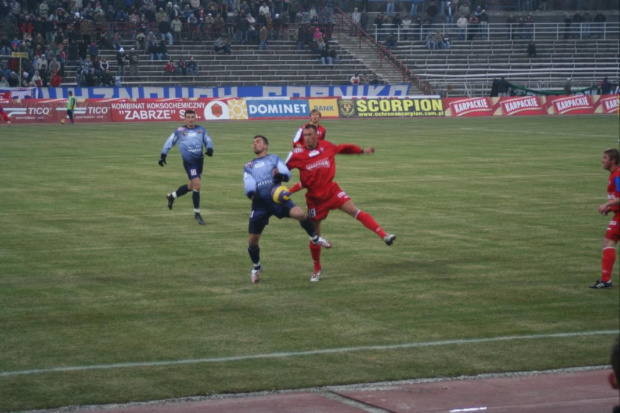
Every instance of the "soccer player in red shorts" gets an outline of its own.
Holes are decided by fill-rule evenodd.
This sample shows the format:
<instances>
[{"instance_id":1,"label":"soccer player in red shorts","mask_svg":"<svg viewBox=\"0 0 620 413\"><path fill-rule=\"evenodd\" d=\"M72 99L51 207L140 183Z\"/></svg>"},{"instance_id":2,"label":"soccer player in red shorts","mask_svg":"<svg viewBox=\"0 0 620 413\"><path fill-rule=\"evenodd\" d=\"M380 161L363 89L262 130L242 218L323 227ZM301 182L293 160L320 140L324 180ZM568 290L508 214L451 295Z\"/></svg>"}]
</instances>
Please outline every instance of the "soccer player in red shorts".
<instances>
[{"instance_id":1,"label":"soccer player in red shorts","mask_svg":"<svg viewBox=\"0 0 620 413\"><path fill-rule=\"evenodd\" d=\"M371 215L358 209L348 195L333 181L336 171L335 158L336 154L371 154L375 152L374 147L362 148L356 145L348 144L336 145L325 140L319 140L316 126L309 124L304 127L303 135L305 143L305 148L294 148L286 162L286 166L291 170L297 168L300 172L300 182L296 184L290 189L290 193L298 191L303 188L307 188L306 199L308 213L314 224L316 232L320 237L321 231L321 223L328 215L331 209L339 209L361 222L365 227L374 232L388 245L392 245L396 238L395 234L388 234L380 227ZM314 271L311 281L319 281L322 270L320 262L321 248L311 244L310 249L314 264Z\"/></svg>"},{"instance_id":2,"label":"soccer player in red shorts","mask_svg":"<svg viewBox=\"0 0 620 413\"><path fill-rule=\"evenodd\" d=\"M326 136L326 130L323 126L319 124L322 116L321 112L317 109L313 109L310 113L310 122L301 127L293 138L293 148L304 148L305 144L304 140L303 133L304 128L308 125L315 125L317 129L318 140L324 140Z\"/></svg>"},{"instance_id":3,"label":"soccer player in red shorts","mask_svg":"<svg viewBox=\"0 0 620 413\"><path fill-rule=\"evenodd\" d=\"M614 148L604 150L601 162L604 169L610 172L607 189L608 201L597 208L600 214L607 215L610 211L614 214L612 220L609 222L603 244L602 267L602 273L601 280L598 280L589 288L598 289L612 288L611 276L616 257L616 245L620 238L620 170L619 166L620 160L620 151Z\"/></svg>"},{"instance_id":4,"label":"soccer player in red shorts","mask_svg":"<svg viewBox=\"0 0 620 413\"><path fill-rule=\"evenodd\" d=\"M11 124L11 122L8 116L5 112L1 105L0 106L0 116L6 121L8 126L12 125Z\"/></svg>"}]
</instances>

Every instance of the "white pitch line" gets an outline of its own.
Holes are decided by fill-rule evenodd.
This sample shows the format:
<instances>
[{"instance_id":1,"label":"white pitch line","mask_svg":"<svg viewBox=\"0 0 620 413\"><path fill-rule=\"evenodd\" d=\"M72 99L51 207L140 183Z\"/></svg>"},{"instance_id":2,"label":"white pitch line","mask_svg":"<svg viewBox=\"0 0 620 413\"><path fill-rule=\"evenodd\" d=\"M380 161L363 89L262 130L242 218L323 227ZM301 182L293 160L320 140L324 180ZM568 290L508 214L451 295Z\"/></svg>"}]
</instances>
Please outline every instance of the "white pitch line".
<instances>
[{"instance_id":1,"label":"white pitch line","mask_svg":"<svg viewBox=\"0 0 620 413\"><path fill-rule=\"evenodd\" d=\"M305 351L272 353L211 358L188 359L178 360L146 362L124 363L81 366L59 367L51 368L0 372L0 377L11 377L16 376L49 373L125 368L156 367L174 365L209 363L217 363L241 361L270 358L279 358L303 356L310 356L323 354L344 353L363 351L390 350L438 346L466 344L476 344L490 342L555 338L578 337L600 335L619 334L618 330L605 330L601 331L547 334L537 335L507 336L472 339L462 339L400 344L394 345L385 345L350 347Z\"/></svg>"}]
</instances>

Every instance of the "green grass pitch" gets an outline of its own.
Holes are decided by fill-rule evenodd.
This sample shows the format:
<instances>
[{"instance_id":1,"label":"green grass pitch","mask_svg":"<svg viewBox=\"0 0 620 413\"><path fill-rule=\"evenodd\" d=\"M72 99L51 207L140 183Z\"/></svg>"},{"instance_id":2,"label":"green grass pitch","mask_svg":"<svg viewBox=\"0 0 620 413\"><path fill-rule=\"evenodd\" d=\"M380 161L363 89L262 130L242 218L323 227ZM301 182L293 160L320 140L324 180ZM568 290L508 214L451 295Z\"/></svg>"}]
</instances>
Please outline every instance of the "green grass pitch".
<instances>
[{"instance_id":1,"label":"green grass pitch","mask_svg":"<svg viewBox=\"0 0 620 413\"><path fill-rule=\"evenodd\" d=\"M325 120L328 140L376 147L374 156L338 156L337 181L358 206L399 237L391 248L342 211L332 211L322 230L335 246L324 253L322 282L309 283L312 267L305 234L295 221L272 219L261 239L263 274L260 284L250 284L246 226L250 205L243 193L242 166L253 158L252 137L260 132L270 139L270 152L286 157L293 134L303 121L226 122L205 124L214 140L215 157L206 159L201 207L207 226L196 225L190 196L179 198L170 212L164 195L187 181L177 148L171 150L166 168L157 166L161 146L178 123L43 125L0 127L0 411L161 399L186 396L496 372L531 370L608 364L610 349L619 324L620 263L616 262L613 290L595 291L586 287L600 276L601 243L609 217L598 215L597 208L605 199L607 172L599 165L603 149L618 146L619 121L616 116L512 118ZM396 347L406 343L447 342L434 346ZM529 339L486 341L509 336L536 336ZM303 193L296 193L292 200L303 206ZM320 350L361 348L325 354ZM280 357L251 357L268 354L287 354ZM200 359L198 363L175 362Z\"/></svg>"}]
</instances>

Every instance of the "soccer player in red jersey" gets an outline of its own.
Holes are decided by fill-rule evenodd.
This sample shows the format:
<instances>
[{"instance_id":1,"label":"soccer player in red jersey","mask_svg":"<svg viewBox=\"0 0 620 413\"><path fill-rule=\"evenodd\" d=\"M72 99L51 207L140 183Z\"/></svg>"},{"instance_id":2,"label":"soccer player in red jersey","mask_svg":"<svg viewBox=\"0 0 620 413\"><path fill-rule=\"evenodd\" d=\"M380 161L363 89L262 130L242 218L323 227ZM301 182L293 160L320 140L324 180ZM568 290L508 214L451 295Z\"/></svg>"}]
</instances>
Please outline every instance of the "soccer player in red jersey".
<instances>
[{"instance_id":1,"label":"soccer player in red jersey","mask_svg":"<svg viewBox=\"0 0 620 413\"><path fill-rule=\"evenodd\" d=\"M5 112L2 106L0 104L0 116L6 121L8 126L11 126L11 122L8 116Z\"/></svg>"},{"instance_id":2,"label":"soccer player in red jersey","mask_svg":"<svg viewBox=\"0 0 620 413\"><path fill-rule=\"evenodd\" d=\"M606 216L610 211L614 214L612 220L609 222L603 244L602 267L602 273L601 280L598 280L589 288L598 289L612 288L611 276L616 257L615 247L620 238L620 151L614 148L610 148L605 150L601 161L603 168L610 173L607 187L608 201L598 207L598 212Z\"/></svg>"},{"instance_id":3,"label":"soccer player in red jersey","mask_svg":"<svg viewBox=\"0 0 620 413\"><path fill-rule=\"evenodd\" d=\"M304 127L303 135L305 143L305 148L294 148L286 162L286 166L290 169L300 169L300 182L296 184L290 189L290 193L298 191L303 188L307 188L306 199L308 213L314 224L317 234L321 235L321 223L328 215L330 210L339 209L361 222L365 227L374 232L388 245L392 245L396 238L395 234L388 234L380 227L371 215L357 208L350 197L333 180L336 172L335 155L340 154L372 154L376 150L372 147L363 148L352 144L343 144L337 145L325 140L319 140L316 127L310 124ZM321 247L311 244L310 249L314 264L314 271L311 281L319 281L322 270L320 261Z\"/></svg>"},{"instance_id":4,"label":"soccer player in red jersey","mask_svg":"<svg viewBox=\"0 0 620 413\"><path fill-rule=\"evenodd\" d=\"M308 125L314 125L317 129L318 140L324 140L326 136L326 130L323 126L319 124L322 116L321 112L317 109L313 109L310 113L310 122L301 127L293 138L293 148L304 148L305 144L303 134L304 128Z\"/></svg>"}]
</instances>

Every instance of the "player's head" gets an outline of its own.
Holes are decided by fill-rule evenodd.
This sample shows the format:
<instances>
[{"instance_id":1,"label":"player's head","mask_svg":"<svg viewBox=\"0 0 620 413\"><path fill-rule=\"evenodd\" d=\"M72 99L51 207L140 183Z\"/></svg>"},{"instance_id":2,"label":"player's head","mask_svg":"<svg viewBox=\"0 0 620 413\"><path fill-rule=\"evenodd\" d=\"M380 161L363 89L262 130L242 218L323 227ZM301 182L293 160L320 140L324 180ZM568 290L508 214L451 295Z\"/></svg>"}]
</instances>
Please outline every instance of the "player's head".
<instances>
[{"instance_id":1,"label":"player's head","mask_svg":"<svg viewBox=\"0 0 620 413\"><path fill-rule=\"evenodd\" d=\"M312 149L316 148L318 141L318 137L317 128L315 125L309 124L304 127L303 134L304 139L305 143L307 149Z\"/></svg>"},{"instance_id":2,"label":"player's head","mask_svg":"<svg viewBox=\"0 0 620 413\"><path fill-rule=\"evenodd\" d=\"M73 91L69 90L68 93L69 96L73 96Z\"/></svg>"},{"instance_id":3,"label":"player's head","mask_svg":"<svg viewBox=\"0 0 620 413\"><path fill-rule=\"evenodd\" d=\"M185 116L186 126L193 128L195 123L196 117L196 112L193 110L186 110L184 116Z\"/></svg>"},{"instance_id":4,"label":"player's head","mask_svg":"<svg viewBox=\"0 0 620 413\"><path fill-rule=\"evenodd\" d=\"M612 348L611 359L611 363L613 371L609 376L609 381L611 385L614 389L618 389L620 381L620 336L616 338L616 342Z\"/></svg>"},{"instance_id":5,"label":"player's head","mask_svg":"<svg viewBox=\"0 0 620 413\"><path fill-rule=\"evenodd\" d=\"M316 124L319 122L322 116L320 110L315 108L316 109L312 109L310 113L310 117L311 123Z\"/></svg>"},{"instance_id":6,"label":"player's head","mask_svg":"<svg viewBox=\"0 0 620 413\"><path fill-rule=\"evenodd\" d=\"M606 155L607 157L610 161L615 163L615 165L619 165L620 163L620 152L618 149L614 148L608 148L610 149L606 149L603 153L604 157Z\"/></svg>"},{"instance_id":7,"label":"player's head","mask_svg":"<svg viewBox=\"0 0 620 413\"><path fill-rule=\"evenodd\" d=\"M269 144L268 140L265 136L261 135L256 135L253 139L253 150L256 155L259 155L266 154Z\"/></svg>"}]
</instances>

